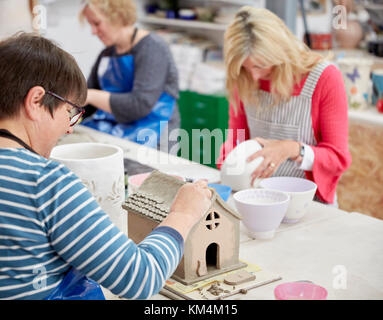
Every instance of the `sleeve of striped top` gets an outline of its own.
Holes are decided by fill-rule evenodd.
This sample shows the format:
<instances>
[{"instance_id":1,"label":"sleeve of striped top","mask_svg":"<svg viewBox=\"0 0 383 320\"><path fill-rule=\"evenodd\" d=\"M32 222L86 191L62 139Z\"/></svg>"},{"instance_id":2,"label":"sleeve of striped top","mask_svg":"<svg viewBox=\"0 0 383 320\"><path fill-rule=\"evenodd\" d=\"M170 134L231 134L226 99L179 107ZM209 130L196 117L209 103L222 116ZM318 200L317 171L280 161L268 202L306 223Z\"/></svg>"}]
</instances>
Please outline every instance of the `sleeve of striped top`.
<instances>
[{"instance_id":1,"label":"sleeve of striped top","mask_svg":"<svg viewBox=\"0 0 383 320\"><path fill-rule=\"evenodd\" d=\"M46 191L38 200L38 204L51 245L62 259L115 294L130 299L145 299L157 293L175 270L183 254L183 238L176 230L168 227L156 227L138 246L117 228L103 211L90 193L77 177L64 166L51 161L49 173L39 181L39 189ZM50 185L54 186L47 191ZM51 183L55 181L60 183Z\"/></svg>"}]
</instances>

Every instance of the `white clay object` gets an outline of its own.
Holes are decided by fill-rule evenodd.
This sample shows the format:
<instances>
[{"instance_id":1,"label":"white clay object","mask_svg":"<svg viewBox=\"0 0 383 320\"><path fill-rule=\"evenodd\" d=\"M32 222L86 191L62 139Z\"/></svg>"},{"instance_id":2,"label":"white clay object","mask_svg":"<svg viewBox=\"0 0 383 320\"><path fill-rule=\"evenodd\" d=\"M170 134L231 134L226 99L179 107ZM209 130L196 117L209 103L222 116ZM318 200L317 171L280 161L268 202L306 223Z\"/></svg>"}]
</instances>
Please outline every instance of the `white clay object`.
<instances>
[{"instance_id":1,"label":"white clay object","mask_svg":"<svg viewBox=\"0 0 383 320\"><path fill-rule=\"evenodd\" d=\"M234 148L227 156L221 167L221 183L229 186L235 191L237 191L251 188L259 182L257 180L254 185L251 185L251 175L262 162L264 158L262 157L258 157L251 162L247 162L246 159L253 154L258 151L262 149L262 147L257 141L253 140L248 140L241 143Z\"/></svg>"}]
</instances>

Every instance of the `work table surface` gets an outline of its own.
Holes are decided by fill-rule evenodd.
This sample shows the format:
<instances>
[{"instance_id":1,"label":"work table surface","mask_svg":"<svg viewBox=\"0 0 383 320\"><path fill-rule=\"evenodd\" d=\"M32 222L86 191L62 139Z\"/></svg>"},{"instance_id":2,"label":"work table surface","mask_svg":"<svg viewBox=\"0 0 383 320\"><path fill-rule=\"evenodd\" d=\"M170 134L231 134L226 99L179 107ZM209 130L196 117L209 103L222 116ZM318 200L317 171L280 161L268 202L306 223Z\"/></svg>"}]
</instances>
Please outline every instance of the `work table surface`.
<instances>
[{"instance_id":1,"label":"work table surface","mask_svg":"<svg viewBox=\"0 0 383 320\"><path fill-rule=\"evenodd\" d=\"M240 259L257 265L266 270L282 277L281 280L248 291L247 295L235 295L230 299L274 299L273 289L279 284L291 281L308 280L326 288L328 292L328 299L383 299L383 221L360 213L351 213L318 203L314 201L307 214L297 224L281 224L276 233L274 238L269 240L261 240L251 239L247 234L246 229L241 222L240 247ZM119 145L124 151L124 157L163 171L176 173L194 179L205 178L212 182L219 182L219 171L214 169L121 139L88 128L80 125L76 127L73 135L69 135L63 138L59 143L92 142L98 142ZM160 293L150 299L168 299ZM107 299L118 299L106 290L105 289ZM232 195L227 202L234 207Z\"/></svg>"}]
</instances>

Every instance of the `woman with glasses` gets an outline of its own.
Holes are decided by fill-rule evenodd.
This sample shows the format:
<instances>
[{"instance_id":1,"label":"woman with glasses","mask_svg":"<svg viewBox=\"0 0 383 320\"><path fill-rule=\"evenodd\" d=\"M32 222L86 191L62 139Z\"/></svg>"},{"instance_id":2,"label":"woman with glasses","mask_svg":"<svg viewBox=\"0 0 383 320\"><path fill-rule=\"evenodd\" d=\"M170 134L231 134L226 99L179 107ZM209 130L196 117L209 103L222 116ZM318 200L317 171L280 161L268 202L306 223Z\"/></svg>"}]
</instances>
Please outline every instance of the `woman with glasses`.
<instances>
[{"instance_id":1,"label":"woman with glasses","mask_svg":"<svg viewBox=\"0 0 383 320\"><path fill-rule=\"evenodd\" d=\"M248 158L248 162L262 155L265 159L252 174L252 180L273 176L290 176L306 178L315 182L318 186L315 200L336 205L336 186L343 172L350 166L351 158L348 148L348 104L342 75L338 68L328 62L319 54L312 51L301 41L294 36L281 19L267 9L261 9L245 6L239 10L225 34L224 51L227 76L227 88L231 103L230 108L229 133L226 143L222 146L218 165L222 163L226 156L238 143L248 139L256 139L264 148Z\"/></svg>"},{"instance_id":2,"label":"woman with glasses","mask_svg":"<svg viewBox=\"0 0 383 320\"><path fill-rule=\"evenodd\" d=\"M211 191L207 187L206 182L201 181L182 186L173 203L168 217L138 245L121 232L112 222L77 176L62 164L49 160L50 152L62 135L72 133L73 127L83 112L81 105L85 102L87 90L86 81L73 57L48 40L33 34L20 34L0 42L0 299L90 299L103 298L99 283L116 295L134 299L145 299L158 292L167 278L171 276L181 259L186 238L190 230L210 206ZM78 292L75 298L68 290L68 282Z\"/></svg>"},{"instance_id":3,"label":"woman with glasses","mask_svg":"<svg viewBox=\"0 0 383 320\"><path fill-rule=\"evenodd\" d=\"M91 71L88 81L88 93L85 120L82 124L104 132L152 147L157 147L161 136L169 121L168 131L179 128L179 116L176 101L178 97L178 73L173 58L166 42L156 34L136 27L136 7L133 0L88 0L79 17L85 18L91 27L92 33L98 37L106 47L99 55ZM92 114L96 109L97 113Z\"/></svg>"}]
</instances>

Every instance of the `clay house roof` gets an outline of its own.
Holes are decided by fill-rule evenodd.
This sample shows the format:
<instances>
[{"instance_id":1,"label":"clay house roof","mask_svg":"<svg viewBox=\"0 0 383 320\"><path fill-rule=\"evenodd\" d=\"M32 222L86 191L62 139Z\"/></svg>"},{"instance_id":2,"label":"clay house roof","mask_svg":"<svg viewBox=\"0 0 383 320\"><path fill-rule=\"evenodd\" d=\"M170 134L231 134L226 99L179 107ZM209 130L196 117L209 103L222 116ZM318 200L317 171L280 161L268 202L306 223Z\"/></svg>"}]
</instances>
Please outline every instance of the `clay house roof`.
<instances>
[{"instance_id":1,"label":"clay house roof","mask_svg":"<svg viewBox=\"0 0 383 320\"><path fill-rule=\"evenodd\" d=\"M160 172L156 170L151 173L151 174L142 184L136 193L130 195L123 205L123 208L133 212L147 217L160 223L166 218L170 210L171 205L179 189L185 182L177 178ZM212 198L212 207L216 201L232 215L238 219L242 217L222 199L214 189L211 189L213 193Z\"/></svg>"}]
</instances>

